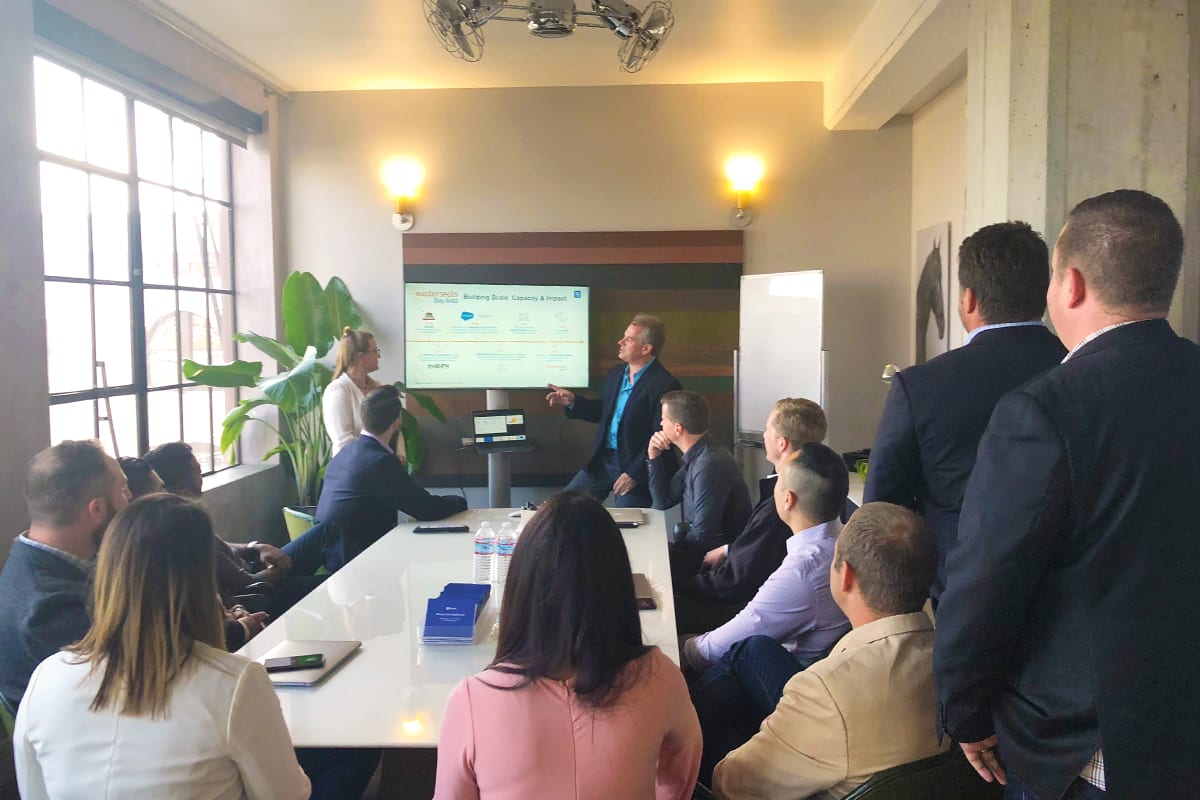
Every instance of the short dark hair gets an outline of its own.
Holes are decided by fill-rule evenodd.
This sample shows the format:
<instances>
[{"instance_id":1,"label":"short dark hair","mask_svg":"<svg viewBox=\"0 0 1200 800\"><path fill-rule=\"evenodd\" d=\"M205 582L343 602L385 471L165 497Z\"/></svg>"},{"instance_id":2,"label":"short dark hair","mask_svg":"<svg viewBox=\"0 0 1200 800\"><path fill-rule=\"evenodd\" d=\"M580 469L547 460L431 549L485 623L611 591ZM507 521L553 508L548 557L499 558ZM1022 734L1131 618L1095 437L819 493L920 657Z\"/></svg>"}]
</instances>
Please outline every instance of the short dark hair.
<instances>
[{"instance_id":1,"label":"short dark hair","mask_svg":"<svg viewBox=\"0 0 1200 800\"><path fill-rule=\"evenodd\" d=\"M151 466L163 481L165 490L173 494L190 488L188 484L192 477L192 462L195 458L192 447L188 443L180 441L162 444L152 449L143 456L143 460Z\"/></svg>"},{"instance_id":2,"label":"short dark hair","mask_svg":"<svg viewBox=\"0 0 1200 800\"><path fill-rule=\"evenodd\" d=\"M401 416L402 406L398 389L393 385L387 385L373 390L366 395L361 402L360 408L364 429L373 434L381 434Z\"/></svg>"},{"instance_id":3,"label":"short dark hair","mask_svg":"<svg viewBox=\"0 0 1200 800\"><path fill-rule=\"evenodd\" d=\"M837 539L834 567L841 567L843 561L852 566L858 577L863 598L869 607L878 613L891 615L917 612L922 609L937 571L937 543L928 526L921 516L906 508L886 502L870 502L855 511Z\"/></svg>"},{"instance_id":4,"label":"short dark hair","mask_svg":"<svg viewBox=\"0 0 1200 800\"><path fill-rule=\"evenodd\" d=\"M89 440L69 441L41 450L28 464L23 490L30 518L36 523L62 527L73 522L90 501L98 497L107 497L112 488L112 477L108 471L105 453L97 442Z\"/></svg>"},{"instance_id":5,"label":"short dark hair","mask_svg":"<svg viewBox=\"0 0 1200 800\"><path fill-rule=\"evenodd\" d=\"M656 358L660 355L666 339L666 328L661 319L654 315L643 313L638 313L631 320L630 325L641 328L640 342L644 344L651 344L652 352Z\"/></svg>"},{"instance_id":6,"label":"short dark hair","mask_svg":"<svg viewBox=\"0 0 1200 800\"><path fill-rule=\"evenodd\" d=\"M670 418L681 425L689 434L703 434L708 430L709 422L709 411L707 402L701 395L685 390L677 390L665 393L661 399L662 409L669 412Z\"/></svg>"},{"instance_id":7,"label":"short dark hair","mask_svg":"<svg viewBox=\"0 0 1200 800\"><path fill-rule=\"evenodd\" d=\"M132 498L138 498L151 492L154 485L151 477L156 471L146 460L136 457L125 456L118 458L118 462L127 479Z\"/></svg>"},{"instance_id":8,"label":"short dark hair","mask_svg":"<svg viewBox=\"0 0 1200 800\"><path fill-rule=\"evenodd\" d=\"M1168 205L1158 197L1139 190L1123 189L1099 195L1080 202L1070 213L1056 244L1059 268L1077 268L1104 306L1127 314L1164 313L1169 310L1181 268L1183 247L1183 233L1177 218Z\"/></svg>"},{"instance_id":9,"label":"short dark hair","mask_svg":"<svg viewBox=\"0 0 1200 800\"><path fill-rule=\"evenodd\" d=\"M1048 248L1041 235L1024 221L1010 221L984 226L963 240L959 249L959 284L962 289L972 289L978 301L980 314L987 324L1028 321L1040 319L1045 309L1045 300L1050 278L1050 265Z\"/></svg>"},{"instance_id":10,"label":"short dark hair","mask_svg":"<svg viewBox=\"0 0 1200 800\"><path fill-rule=\"evenodd\" d=\"M795 454L778 466L778 480L784 488L796 495L799 509L814 523L824 523L839 517L844 509L848 492L849 476L844 459L830 448L817 442L805 442Z\"/></svg>"},{"instance_id":11,"label":"short dark hair","mask_svg":"<svg viewBox=\"0 0 1200 800\"><path fill-rule=\"evenodd\" d=\"M563 492L549 499L528 523L516 545L504 590L504 613L501 618L496 655L489 668L524 677L520 686L569 671L574 675L574 692L584 704L596 708L611 705L637 676L630 664L649 650L643 642L630 565L622 535L609 513L593 498L576 492Z\"/></svg>"}]
</instances>

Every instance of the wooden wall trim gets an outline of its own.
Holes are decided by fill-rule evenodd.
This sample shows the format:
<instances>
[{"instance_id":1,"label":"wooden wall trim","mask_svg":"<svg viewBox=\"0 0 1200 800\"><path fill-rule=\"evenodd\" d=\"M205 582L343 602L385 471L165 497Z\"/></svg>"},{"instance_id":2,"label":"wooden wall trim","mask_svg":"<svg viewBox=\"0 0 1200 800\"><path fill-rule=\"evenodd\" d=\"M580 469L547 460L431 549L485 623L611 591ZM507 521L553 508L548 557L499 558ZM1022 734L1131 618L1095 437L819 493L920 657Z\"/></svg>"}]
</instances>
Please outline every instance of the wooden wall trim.
<instances>
[{"instance_id":1,"label":"wooden wall trim","mask_svg":"<svg viewBox=\"0 0 1200 800\"><path fill-rule=\"evenodd\" d=\"M487 234L405 234L404 239L404 263L409 264L436 265L532 264L667 264L690 263L743 263L743 230L711 230L704 231L562 232L491 233Z\"/></svg>"}]
</instances>

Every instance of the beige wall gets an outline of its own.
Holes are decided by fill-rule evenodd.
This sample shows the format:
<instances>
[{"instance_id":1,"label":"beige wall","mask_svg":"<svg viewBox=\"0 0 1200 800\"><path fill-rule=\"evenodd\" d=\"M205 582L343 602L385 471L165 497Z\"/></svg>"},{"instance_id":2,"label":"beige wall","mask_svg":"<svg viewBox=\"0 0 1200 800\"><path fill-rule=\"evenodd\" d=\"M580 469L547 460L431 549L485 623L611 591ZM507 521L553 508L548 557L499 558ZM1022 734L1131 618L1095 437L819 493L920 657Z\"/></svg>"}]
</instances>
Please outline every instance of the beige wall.
<instances>
[{"instance_id":1,"label":"beige wall","mask_svg":"<svg viewBox=\"0 0 1200 800\"><path fill-rule=\"evenodd\" d=\"M4 376L0 400L3 416L4 441L0 466L0 563L7 555L10 540L27 526L28 518L21 490L27 460L48 444L49 432L40 199L33 105L32 46L32 3L28 0L7 0L0 4L0 76L0 108L6 109L0 127L0 343L0 375Z\"/></svg>"},{"instance_id":2,"label":"beige wall","mask_svg":"<svg viewBox=\"0 0 1200 800\"><path fill-rule=\"evenodd\" d=\"M823 128L820 84L768 85L658 86L298 94L286 107L284 159L288 255L290 266L345 278L385 351L382 377L399 376L402 362L402 237L391 228L389 202L377 176L381 162L391 154L412 154L424 162L428 179L417 209L417 232L463 232L728 228L731 202L722 174L723 159L733 151L750 150L762 155L768 171L754 202L755 220L746 233L746 272L761 273L817 268L826 270L826 346L829 350L830 443L839 450L869 445L883 397L877 373L909 328L910 195L911 139L907 119L875 132L830 133Z\"/></svg>"},{"instance_id":3,"label":"beige wall","mask_svg":"<svg viewBox=\"0 0 1200 800\"><path fill-rule=\"evenodd\" d=\"M963 230L966 189L966 83L965 76L949 86L915 113L912 118L912 209L910 274L911 278L908 301L912 321L907 327L907 337L893 360L899 367L911 364L914 357L915 293L919 265L916 260L916 231L947 220L951 223L951 253L950 312L958 295L957 264L957 247L969 232ZM956 313L948 313L949 345L954 348L964 343L965 333Z\"/></svg>"}]
</instances>

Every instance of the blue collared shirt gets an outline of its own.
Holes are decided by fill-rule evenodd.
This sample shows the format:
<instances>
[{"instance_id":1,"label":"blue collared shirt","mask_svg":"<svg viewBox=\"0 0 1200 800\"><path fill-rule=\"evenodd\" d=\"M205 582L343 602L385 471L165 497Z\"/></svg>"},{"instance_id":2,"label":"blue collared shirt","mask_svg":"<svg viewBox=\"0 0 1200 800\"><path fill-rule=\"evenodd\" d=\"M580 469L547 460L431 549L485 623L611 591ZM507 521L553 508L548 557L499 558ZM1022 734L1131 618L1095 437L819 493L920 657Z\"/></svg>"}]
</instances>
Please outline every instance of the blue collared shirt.
<instances>
[{"instance_id":1,"label":"blue collared shirt","mask_svg":"<svg viewBox=\"0 0 1200 800\"><path fill-rule=\"evenodd\" d=\"M1032 320L1028 321L1013 322L990 324L981 326L969 332L964 343L968 344L979 334L986 331L998 329L1031 326L1045 326L1043 320Z\"/></svg>"},{"instance_id":2,"label":"blue collared shirt","mask_svg":"<svg viewBox=\"0 0 1200 800\"><path fill-rule=\"evenodd\" d=\"M809 663L823 657L850 628L848 620L832 598L829 586L829 577L835 542L842 527L840 520L836 519L795 533L786 543L787 553L779 567L771 574L746 607L724 625L694 640L697 652L710 665L716 662L736 643L754 635L767 635L777 640L799 660Z\"/></svg>"},{"instance_id":3,"label":"blue collared shirt","mask_svg":"<svg viewBox=\"0 0 1200 800\"><path fill-rule=\"evenodd\" d=\"M617 397L613 416L608 431L606 442L606 448L614 450L618 450L618 431L624 410L635 385L655 359L652 358L630 378L630 368L628 364L625 368L622 376L621 385Z\"/></svg>"}]
</instances>

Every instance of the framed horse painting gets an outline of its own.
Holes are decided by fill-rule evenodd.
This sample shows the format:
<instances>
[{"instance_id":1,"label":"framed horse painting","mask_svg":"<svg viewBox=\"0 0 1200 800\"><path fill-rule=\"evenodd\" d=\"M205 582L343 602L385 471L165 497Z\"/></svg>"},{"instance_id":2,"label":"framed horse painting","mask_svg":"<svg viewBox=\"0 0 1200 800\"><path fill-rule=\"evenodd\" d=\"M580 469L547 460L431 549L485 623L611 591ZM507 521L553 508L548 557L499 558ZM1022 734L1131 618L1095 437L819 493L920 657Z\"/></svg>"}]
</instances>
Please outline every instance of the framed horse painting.
<instances>
[{"instance_id":1,"label":"framed horse painting","mask_svg":"<svg viewBox=\"0 0 1200 800\"><path fill-rule=\"evenodd\" d=\"M917 231L914 270L915 277L915 363L920 364L948 350L948 334L951 318L957 313L950 297L950 267L952 256L949 221Z\"/></svg>"}]
</instances>

